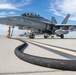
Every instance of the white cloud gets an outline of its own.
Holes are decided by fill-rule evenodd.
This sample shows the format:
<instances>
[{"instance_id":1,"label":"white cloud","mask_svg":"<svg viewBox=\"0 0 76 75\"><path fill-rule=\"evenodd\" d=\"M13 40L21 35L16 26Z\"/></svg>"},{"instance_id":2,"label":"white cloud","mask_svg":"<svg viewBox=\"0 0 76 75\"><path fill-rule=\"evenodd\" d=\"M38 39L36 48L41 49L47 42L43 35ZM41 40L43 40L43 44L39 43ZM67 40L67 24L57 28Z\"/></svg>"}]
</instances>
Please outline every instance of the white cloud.
<instances>
[{"instance_id":1,"label":"white cloud","mask_svg":"<svg viewBox=\"0 0 76 75\"><path fill-rule=\"evenodd\" d=\"M13 11L9 12L9 14L14 15L12 14L16 14L16 12L11 12Z\"/></svg>"},{"instance_id":2,"label":"white cloud","mask_svg":"<svg viewBox=\"0 0 76 75\"><path fill-rule=\"evenodd\" d=\"M64 17L65 15L69 13L70 14L71 14L70 20L76 20L76 0L54 0L56 1L51 1L50 5L50 9L55 15Z\"/></svg>"},{"instance_id":3,"label":"white cloud","mask_svg":"<svg viewBox=\"0 0 76 75\"><path fill-rule=\"evenodd\" d=\"M19 7L31 4L32 0L23 0L15 5L17 6L15 7Z\"/></svg>"},{"instance_id":4,"label":"white cloud","mask_svg":"<svg viewBox=\"0 0 76 75\"><path fill-rule=\"evenodd\" d=\"M8 14L4 11L2 12L0 12L0 15L4 15Z\"/></svg>"},{"instance_id":5,"label":"white cloud","mask_svg":"<svg viewBox=\"0 0 76 75\"><path fill-rule=\"evenodd\" d=\"M0 17L4 17L10 15L15 15L17 13L13 11L8 12L4 11L2 12L0 12Z\"/></svg>"},{"instance_id":6,"label":"white cloud","mask_svg":"<svg viewBox=\"0 0 76 75\"><path fill-rule=\"evenodd\" d=\"M18 10L18 8L17 8L13 5L12 4L4 3L5 4L0 4L0 9L9 9L14 10Z\"/></svg>"},{"instance_id":7,"label":"white cloud","mask_svg":"<svg viewBox=\"0 0 76 75\"><path fill-rule=\"evenodd\" d=\"M10 15L15 15L16 14L15 10L19 10L20 11L21 10L20 7L29 5L29 3L30 5L32 0L17 0L19 1L15 0L0 0L0 9L4 9L2 10L4 11L0 12L0 17L2 17ZM6 10L11 10L7 12Z\"/></svg>"},{"instance_id":8,"label":"white cloud","mask_svg":"<svg viewBox=\"0 0 76 75\"><path fill-rule=\"evenodd\" d=\"M4 9L15 10L20 10L19 7L20 7L31 4L31 0L23 0L15 2L17 1L15 0L1 0L0 3L0 9Z\"/></svg>"}]
</instances>

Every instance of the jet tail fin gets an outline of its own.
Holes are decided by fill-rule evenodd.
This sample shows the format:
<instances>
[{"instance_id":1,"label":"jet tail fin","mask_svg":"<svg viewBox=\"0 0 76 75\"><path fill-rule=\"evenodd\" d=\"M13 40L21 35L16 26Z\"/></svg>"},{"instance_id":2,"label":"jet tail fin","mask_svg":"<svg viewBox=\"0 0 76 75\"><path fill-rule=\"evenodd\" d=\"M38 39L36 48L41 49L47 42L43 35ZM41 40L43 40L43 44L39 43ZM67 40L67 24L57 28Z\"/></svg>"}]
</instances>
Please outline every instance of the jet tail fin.
<instances>
[{"instance_id":1,"label":"jet tail fin","mask_svg":"<svg viewBox=\"0 0 76 75\"><path fill-rule=\"evenodd\" d=\"M64 19L61 24L66 24L70 16L70 14L67 14L67 15Z\"/></svg>"},{"instance_id":2,"label":"jet tail fin","mask_svg":"<svg viewBox=\"0 0 76 75\"><path fill-rule=\"evenodd\" d=\"M52 16L51 21L55 24L57 24L57 22L54 16L53 18Z\"/></svg>"}]
</instances>

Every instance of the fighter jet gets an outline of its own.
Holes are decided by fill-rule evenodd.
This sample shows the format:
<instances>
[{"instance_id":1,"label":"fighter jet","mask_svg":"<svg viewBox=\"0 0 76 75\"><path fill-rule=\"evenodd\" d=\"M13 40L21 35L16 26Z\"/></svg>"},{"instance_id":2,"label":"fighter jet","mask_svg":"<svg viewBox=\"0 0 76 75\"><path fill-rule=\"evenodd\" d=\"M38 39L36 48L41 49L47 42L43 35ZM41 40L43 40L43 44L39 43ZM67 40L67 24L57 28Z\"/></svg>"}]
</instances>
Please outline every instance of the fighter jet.
<instances>
[{"instance_id":1,"label":"fighter jet","mask_svg":"<svg viewBox=\"0 0 76 75\"><path fill-rule=\"evenodd\" d=\"M76 25L70 24L66 24L70 16L70 14L67 14L67 15L64 19L61 24L57 24L57 22L55 18L53 17L52 16L51 21L46 19L38 14L32 13L26 13L22 14L18 16L12 16L0 18L0 24L7 25L9 25L8 32L8 33L7 37L11 37L10 32L11 27L15 28L13 27L18 26L19 29L22 30L26 30L24 29L29 30L31 30L31 32L29 36L29 38L34 39L35 37L35 33L43 33L44 34L44 38L47 38L52 35L56 35L57 36L62 38L60 39L63 39L65 34L67 34L71 31L75 31L76 29ZM13 34L13 29L12 32Z\"/></svg>"}]
</instances>

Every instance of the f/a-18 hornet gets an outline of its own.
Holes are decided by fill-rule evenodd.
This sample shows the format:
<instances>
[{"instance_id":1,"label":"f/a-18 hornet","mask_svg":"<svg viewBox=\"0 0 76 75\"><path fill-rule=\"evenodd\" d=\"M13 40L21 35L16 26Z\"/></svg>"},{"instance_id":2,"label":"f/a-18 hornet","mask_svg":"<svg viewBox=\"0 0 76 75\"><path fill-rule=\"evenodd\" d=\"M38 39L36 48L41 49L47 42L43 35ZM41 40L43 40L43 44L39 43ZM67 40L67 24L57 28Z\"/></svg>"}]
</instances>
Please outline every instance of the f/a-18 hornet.
<instances>
[{"instance_id":1,"label":"f/a-18 hornet","mask_svg":"<svg viewBox=\"0 0 76 75\"><path fill-rule=\"evenodd\" d=\"M35 37L35 33L34 35L35 32L42 33L44 34L44 38L47 38L51 35L55 35L62 38L63 39L64 38L64 34L67 34L71 31L75 31L76 29L76 25L71 25L73 24L69 25L71 24L66 24L70 16L70 14L67 14L67 15L64 20L63 20L61 24L57 24L57 22L55 18L53 17L52 16L51 21L46 19L45 18L40 16L39 14L31 13L23 13L25 14L20 14L22 15L18 16L4 17L0 18L0 24L9 25L8 32L7 38L8 37L12 36L10 34L10 30L12 26L14 29L14 26L18 26L19 29L24 29L22 30L26 29L26 30L30 29L31 31L30 36L29 34L29 38L30 38L34 39Z\"/></svg>"}]
</instances>

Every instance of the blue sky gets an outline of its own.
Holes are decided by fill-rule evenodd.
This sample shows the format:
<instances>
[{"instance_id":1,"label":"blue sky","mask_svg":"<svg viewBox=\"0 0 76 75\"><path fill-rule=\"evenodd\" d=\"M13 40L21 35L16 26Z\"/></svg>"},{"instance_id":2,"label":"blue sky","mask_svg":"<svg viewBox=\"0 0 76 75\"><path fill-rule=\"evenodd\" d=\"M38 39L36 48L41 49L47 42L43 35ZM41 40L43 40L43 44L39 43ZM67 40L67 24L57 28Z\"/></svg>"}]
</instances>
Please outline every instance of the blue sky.
<instances>
[{"instance_id":1,"label":"blue sky","mask_svg":"<svg viewBox=\"0 0 76 75\"><path fill-rule=\"evenodd\" d=\"M6 16L10 16L19 15L26 12L32 12L37 13L46 18L50 20L51 20L51 17L53 16L58 20L56 21L60 24L66 15L69 13L71 14L71 16L68 22L68 24L76 24L76 9L75 11L76 4L76 0L0 0L0 17ZM7 26L0 25L0 34L5 34L3 35L7 34ZM23 32L24 32L26 31L21 31L16 28L15 27L14 34L19 34ZM72 35L76 35L76 32L75 32L73 33L72 34Z\"/></svg>"}]
</instances>

